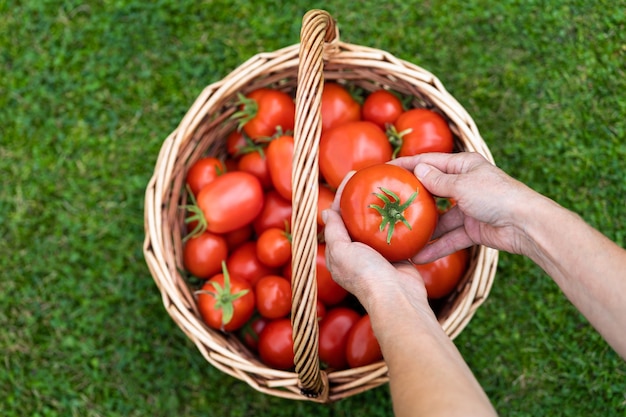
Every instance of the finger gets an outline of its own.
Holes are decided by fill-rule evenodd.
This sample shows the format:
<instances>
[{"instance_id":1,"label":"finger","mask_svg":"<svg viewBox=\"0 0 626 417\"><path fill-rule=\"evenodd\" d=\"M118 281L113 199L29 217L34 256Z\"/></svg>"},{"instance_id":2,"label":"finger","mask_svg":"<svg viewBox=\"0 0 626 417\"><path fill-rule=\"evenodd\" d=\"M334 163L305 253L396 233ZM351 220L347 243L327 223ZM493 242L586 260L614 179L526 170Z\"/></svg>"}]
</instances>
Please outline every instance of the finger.
<instances>
[{"instance_id":1,"label":"finger","mask_svg":"<svg viewBox=\"0 0 626 417\"><path fill-rule=\"evenodd\" d=\"M324 228L324 235L325 241L328 247L337 243L350 243L351 239L338 211L327 209L325 212L326 222Z\"/></svg>"},{"instance_id":2,"label":"finger","mask_svg":"<svg viewBox=\"0 0 626 417\"><path fill-rule=\"evenodd\" d=\"M416 255L412 259L412 261L418 264L428 263L440 258L469 247L475 244L465 231L464 227L458 227L430 243L425 247Z\"/></svg>"},{"instance_id":3,"label":"finger","mask_svg":"<svg viewBox=\"0 0 626 417\"><path fill-rule=\"evenodd\" d=\"M452 230L456 229L464 224L465 216L457 204L445 213L439 217L435 230L433 234L432 238L435 239L443 235Z\"/></svg>"},{"instance_id":4,"label":"finger","mask_svg":"<svg viewBox=\"0 0 626 417\"><path fill-rule=\"evenodd\" d=\"M349 171L343 179L338 188L335 194L335 197L332 204L331 205L331 209L332 209L338 212L340 209L340 203L341 195L345 186L347 182L356 172L357 171Z\"/></svg>"}]
</instances>

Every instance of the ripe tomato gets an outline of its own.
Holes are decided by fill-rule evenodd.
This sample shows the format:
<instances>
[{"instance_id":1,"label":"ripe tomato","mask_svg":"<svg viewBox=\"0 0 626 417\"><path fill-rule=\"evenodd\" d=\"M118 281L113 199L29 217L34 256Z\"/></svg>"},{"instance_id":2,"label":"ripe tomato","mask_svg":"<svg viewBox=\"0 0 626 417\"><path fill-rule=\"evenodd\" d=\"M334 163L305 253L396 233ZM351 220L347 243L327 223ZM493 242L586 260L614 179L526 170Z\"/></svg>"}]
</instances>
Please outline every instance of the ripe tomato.
<instances>
[{"instance_id":1,"label":"ripe tomato","mask_svg":"<svg viewBox=\"0 0 626 417\"><path fill-rule=\"evenodd\" d=\"M355 100L345 87L336 83L325 83L322 94L321 101L321 110L322 132L344 123L354 121L360 120L360 113L361 111L359 103Z\"/></svg>"},{"instance_id":2,"label":"ripe tomato","mask_svg":"<svg viewBox=\"0 0 626 417\"><path fill-rule=\"evenodd\" d=\"M415 264L416 269L418 270L424 282L426 289L429 298L434 299L443 298L452 292L466 271L469 258L469 249L463 249L429 263L425 264Z\"/></svg>"},{"instance_id":3,"label":"ripe tomato","mask_svg":"<svg viewBox=\"0 0 626 417\"><path fill-rule=\"evenodd\" d=\"M324 226L324 222L321 216L322 211L331 207L335 197L335 192L328 187L320 183L318 191L318 199L317 222L318 226Z\"/></svg>"},{"instance_id":4,"label":"ripe tomato","mask_svg":"<svg viewBox=\"0 0 626 417\"><path fill-rule=\"evenodd\" d=\"M380 164L357 171L346 183L340 198L340 212L349 233L352 239L369 245L390 261L404 260L412 257L428 243L437 223L438 213L434 198L411 172L398 166L387 164Z\"/></svg>"},{"instance_id":5,"label":"ripe tomato","mask_svg":"<svg viewBox=\"0 0 626 417\"><path fill-rule=\"evenodd\" d=\"M252 237L253 231L251 223L240 228L222 235L226 241L230 252L242 244L248 241Z\"/></svg>"},{"instance_id":6,"label":"ripe tomato","mask_svg":"<svg viewBox=\"0 0 626 417\"><path fill-rule=\"evenodd\" d=\"M226 264L231 276L242 279L248 282L254 287L259 279L267 275L272 275L276 273L276 269L267 266L260 261L257 255L257 241L249 241L244 243L232 251L226 260Z\"/></svg>"},{"instance_id":7,"label":"ripe tomato","mask_svg":"<svg viewBox=\"0 0 626 417\"><path fill-rule=\"evenodd\" d=\"M249 173L236 171L223 174L202 188L197 197L197 205L201 210L206 221L207 230L216 233L226 233L237 229L253 221L263 208L264 196L261 184L255 176Z\"/></svg>"},{"instance_id":8,"label":"ripe tomato","mask_svg":"<svg viewBox=\"0 0 626 417\"><path fill-rule=\"evenodd\" d=\"M291 222L292 208L291 200L284 199L276 190L269 190L265 195L264 205L261 212L254 221L253 224L254 229L257 235L259 235L268 228L273 227L284 229L290 226Z\"/></svg>"},{"instance_id":9,"label":"ripe tomato","mask_svg":"<svg viewBox=\"0 0 626 417\"><path fill-rule=\"evenodd\" d=\"M207 279L220 272L221 268L221 263L228 257L228 246L226 240L220 235L208 232L204 232L187 240L183 248L183 264L187 271L199 278Z\"/></svg>"},{"instance_id":10,"label":"ripe tomato","mask_svg":"<svg viewBox=\"0 0 626 417\"><path fill-rule=\"evenodd\" d=\"M255 298L257 310L261 316L271 319L275 319L287 316L291 310L291 286L288 280L281 276L273 275L267 275L258 280L255 287Z\"/></svg>"},{"instance_id":11,"label":"ripe tomato","mask_svg":"<svg viewBox=\"0 0 626 417\"><path fill-rule=\"evenodd\" d=\"M288 370L294 367L294 353L293 332L290 318L281 318L269 322L262 331L259 336L258 346L259 356L264 363L273 368L283 370Z\"/></svg>"},{"instance_id":12,"label":"ripe tomato","mask_svg":"<svg viewBox=\"0 0 626 417\"><path fill-rule=\"evenodd\" d=\"M267 158L265 154L262 150L254 150L243 154L239 159L237 165L237 170L250 173L257 177L262 185L263 189L267 190L272 186L270 174L269 172Z\"/></svg>"},{"instance_id":13,"label":"ripe tomato","mask_svg":"<svg viewBox=\"0 0 626 417\"><path fill-rule=\"evenodd\" d=\"M372 329L369 315L366 314L359 319L349 332L346 347L346 352L347 362L350 368L354 368L371 364L383 359L381 349Z\"/></svg>"},{"instance_id":14,"label":"ripe tomato","mask_svg":"<svg viewBox=\"0 0 626 417\"><path fill-rule=\"evenodd\" d=\"M257 256L260 261L267 266L276 268L281 267L287 263L291 258L291 237L285 230L271 227L265 230L258 236L256 248L257 252Z\"/></svg>"},{"instance_id":15,"label":"ripe tomato","mask_svg":"<svg viewBox=\"0 0 626 417\"><path fill-rule=\"evenodd\" d=\"M385 132L373 123L365 121L356 121L342 124L325 132L320 139L319 154L319 164L322 175L329 185L336 189L340 184L346 174L352 170L356 170L376 164L387 162L392 158L392 148Z\"/></svg>"},{"instance_id":16,"label":"ripe tomato","mask_svg":"<svg viewBox=\"0 0 626 417\"><path fill-rule=\"evenodd\" d=\"M326 265L326 257L325 253L326 245L320 242L318 245L316 257L316 279L318 291L318 299L328 306L336 305L345 299L349 292L334 281L331 274Z\"/></svg>"},{"instance_id":17,"label":"ripe tomato","mask_svg":"<svg viewBox=\"0 0 626 417\"><path fill-rule=\"evenodd\" d=\"M362 107L362 119L373 122L383 129L386 129L386 124L393 124L404 111L402 103L399 98L388 90L380 89L369 94L365 100Z\"/></svg>"},{"instance_id":18,"label":"ripe tomato","mask_svg":"<svg viewBox=\"0 0 626 417\"><path fill-rule=\"evenodd\" d=\"M228 134L226 141L226 149L229 157L233 158L237 158L240 156L240 152L246 147L253 143L252 141L246 138L246 137L242 132L238 130L234 130Z\"/></svg>"},{"instance_id":19,"label":"ripe tomato","mask_svg":"<svg viewBox=\"0 0 626 417\"><path fill-rule=\"evenodd\" d=\"M254 317L250 320L240 329L239 333L239 337L247 347L254 351L258 351L258 342L259 336L269 321L269 320L263 317L257 316L259 317Z\"/></svg>"},{"instance_id":20,"label":"ripe tomato","mask_svg":"<svg viewBox=\"0 0 626 417\"><path fill-rule=\"evenodd\" d=\"M249 93L245 98L241 98L241 107L239 112L234 115L239 120L239 124L243 129L244 133L254 140L273 136L276 132L278 127L282 128L282 131L293 130L295 119L295 104L293 99L285 92L270 88L260 88Z\"/></svg>"},{"instance_id":21,"label":"ripe tomato","mask_svg":"<svg viewBox=\"0 0 626 417\"><path fill-rule=\"evenodd\" d=\"M336 307L327 311L324 318L320 321L319 330L319 359L330 368L335 369L343 369L347 367L346 347L349 333L351 329L360 319L360 315L354 310L344 307Z\"/></svg>"},{"instance_id":22,"label":"ripe tomato","mask_svg":"<svg viewBox=\"0 0 626 417\"><path fill-rule=\"evenodd\" d=\"M294 138L291 136L284 135L270 141L266 150L267 162L271 182L278 193L284 198L291 201L292 197L292 184L291 177L293 162Z\"/></svg>"},{"instance_id":23,"label":"ripe tomato","mask_svg":"<svg viewBox=\"0 0 626 417\"><path fill-rule=\"evenodd\" d=\"M206 157L198 160L190 167L187 173L186 180L194 196L197 196L200 190L206 185L211 182L220 175L225 172L225 166L222 161L214 157Z\"/></svg>"},{"instance_id":24,"label":"ripe tomato","mask_svg":"<svg viewBox=\"0 0 626 417\"><path fill-rule=\"evenodd\" d=\"M400 138L400 146L397 152L397 156L409 156L422 153L431 152L444 152L448 153L453 151L454 144L453 135L447 122L439 113L423 108L409 110L401 114L394 124L395 130Z\"/></svg>"},{"instance_id":25,"label":"ripe tomato","mask_svg":"<svg viewBox=\"0 0 626 417\"><path fill-rule=\"evenodd\" d=\"M255 299L252 288L248 282L234 277L230 277L226 268L224 267L223 272L214 276L203 285L201 289L197 293L197 302L199 311L203 319L210 327L229 332L237 330L243 326L252 316L255 309Z\"/></svg>"}]
</instances>

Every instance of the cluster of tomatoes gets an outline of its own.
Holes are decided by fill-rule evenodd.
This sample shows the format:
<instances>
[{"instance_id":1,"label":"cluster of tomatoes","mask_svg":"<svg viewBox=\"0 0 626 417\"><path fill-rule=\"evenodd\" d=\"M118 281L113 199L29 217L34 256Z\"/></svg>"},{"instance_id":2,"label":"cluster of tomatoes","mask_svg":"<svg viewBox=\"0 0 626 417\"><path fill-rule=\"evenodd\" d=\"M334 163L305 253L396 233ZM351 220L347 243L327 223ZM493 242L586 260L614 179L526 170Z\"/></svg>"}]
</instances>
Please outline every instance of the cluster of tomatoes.
<instances>
[{"instance_id":1,"label":"cluster of tomatoes","mask_svg":"<svg viewBox=\"0 0 626 417\"><path fill-rule=\"evenodd\" d=\"M183 263L188 274L201 280L202 285L196 292L199 312L208 326L235 334L269 366L278 369L291 369L294 365L291 313L291 176L294 142L295 104L292 95L274 88L260 88L240 98L238 110L234 115L239 126L225 138L227 158L203 157L190 167L186 179L191 203L186 207L188 232L183 245ZM340 183L349 171L357 171L346 185L341 200L341 214L353 239L363 241L391 260L406 259L426 244L431 237L440 211L434 199L410 172L385 163L393 158L425 152L453 152L453 135L445 119L435 111L423 108L406 109L397 95L383 89L369 93L360 103L347 88L338 83L326 83L322 95L322 134L319 146L320 177L317 221L320 230L316 262L317 274L320 361L329 368L338 369L361 366L380 360L382 356L367 315L348 292L334 282L326 266L321 212L330 206ZM468 253L463 251L430 264L416 266L424 278L430 298L442 298L453 290L466 268ZM372 221L357 223L349 220L368 216ZM390 209L395 215L384 220Z\"/></svg>"}]
</instances>

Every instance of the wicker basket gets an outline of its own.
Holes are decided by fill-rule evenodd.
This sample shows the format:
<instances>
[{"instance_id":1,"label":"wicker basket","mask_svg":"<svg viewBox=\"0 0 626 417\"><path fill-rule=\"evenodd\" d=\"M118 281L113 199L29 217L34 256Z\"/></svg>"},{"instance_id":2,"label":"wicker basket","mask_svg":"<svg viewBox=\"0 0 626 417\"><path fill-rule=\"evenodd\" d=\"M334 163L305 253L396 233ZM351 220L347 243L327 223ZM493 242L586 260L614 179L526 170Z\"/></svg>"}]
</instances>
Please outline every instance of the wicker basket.
<instances>
[{"instance_id":1,"label":"wicker basket","mask_svg":"<svg viewBox=\"0 0 626 417\"><path fill-rule=\"evenodd\" d=\"M454 133L457 150L477 152L494 161L471 118L434 75L417 66L399 59L384 51L340 42L334 20L324 11L313 10L304 15L300 43L269 53L257 54L221 80L205 88L177 127L166 139L159 154L154 173L146 190L144 256L161 294L164 306L172 318L197 347L209 363L225 373L244 381L258 391L284 398L331 402L378 386L388 381L387 367L383 361L359 368L330 372L320 369L317 353L318 331L316 312L315 256L317 244L316 218L318 170L318 143L321 129L320 116L320 93L325 79L349 83L370 91L383 87L414 97L414 104L436 109L447 118ZM268 86L296 94L296 113L294 163L292 178L294 183L292 225L293 240L292 315L296 372L280 371L267 367L236 338L205 326L198 312L193 293L182 273L182 235L184 231L184 213L179 207L186 203L185 176L190 165L206 154L221 156L225 154L225 137L236 126L229 118L236 109L237 94ZM485 247L475 247L471 253L470 268L455 292L446 299L437 314L443 330L453 339L459 334L488 295L496 270L498 252Z\"/></svg>"}]
</instances>

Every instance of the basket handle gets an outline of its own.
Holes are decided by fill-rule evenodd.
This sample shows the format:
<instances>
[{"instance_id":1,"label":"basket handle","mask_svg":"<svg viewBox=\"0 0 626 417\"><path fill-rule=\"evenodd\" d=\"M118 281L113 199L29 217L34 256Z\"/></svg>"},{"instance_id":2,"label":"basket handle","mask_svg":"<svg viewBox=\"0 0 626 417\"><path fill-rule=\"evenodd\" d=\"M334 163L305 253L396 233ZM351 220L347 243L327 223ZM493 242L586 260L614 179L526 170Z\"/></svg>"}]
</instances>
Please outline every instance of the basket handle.
<instances>
[{"instance_id":1,"label":"basket handle","mask_svg":"<svg viewBox=\"0 0 626 417\"><path fill-rule=\"evenodd\" d=\"M325 42L330 42L337 38L335 22L327 11L320 10L311 10L304 15L302 24L296 97L296 111L294 133L294 151L292 175L293 190L292 195L293 206L292 217L292 252L297 255L292 258L292 309L291 316L293 331L295 366L302 394L311 397L316 397L321 401L327 401L329 389L326 374L320 370L318 355L319 331L316 308L317 298L316 268L317 240L317 222L319 141L321 134L321 97L323 86L323 56Z\"/></svg>"}]
</instances>

